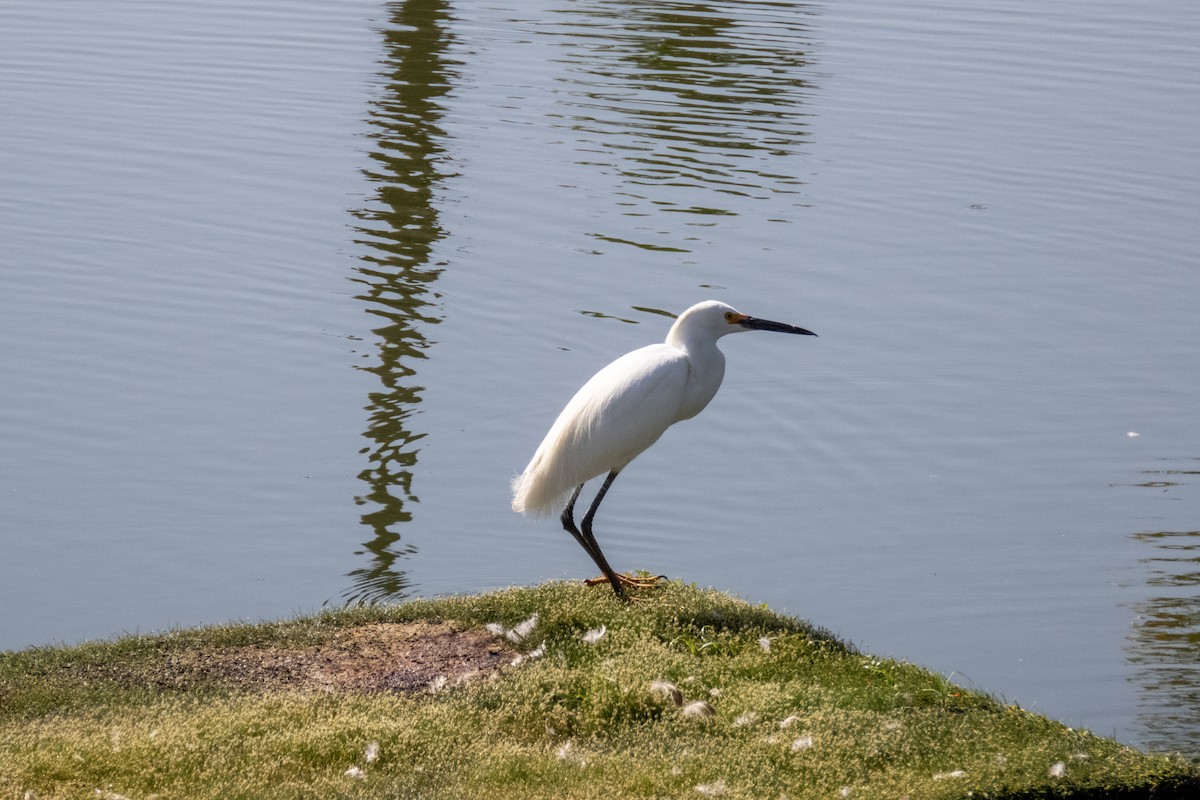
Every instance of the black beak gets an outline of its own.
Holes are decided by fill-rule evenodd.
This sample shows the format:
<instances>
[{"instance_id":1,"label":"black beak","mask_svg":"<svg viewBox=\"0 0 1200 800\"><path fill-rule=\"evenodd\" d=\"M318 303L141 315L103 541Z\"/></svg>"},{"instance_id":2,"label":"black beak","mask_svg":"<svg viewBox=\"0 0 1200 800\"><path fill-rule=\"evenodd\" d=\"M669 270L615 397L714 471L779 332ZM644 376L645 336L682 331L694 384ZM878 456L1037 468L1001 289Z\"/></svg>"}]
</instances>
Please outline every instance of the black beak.
<instances>
[{"instance_id":1,"label":"black beak","mask_svg":"<svg viewBox=\"0 0 1200 800\"><path fill-rule=\"evenodd\" d=\"M783 323L749 317L740 320L740 324L744 327L751 330L760 330L794 334L815 336L818 334L803 328Z\"/></svg>"}]
</instances>

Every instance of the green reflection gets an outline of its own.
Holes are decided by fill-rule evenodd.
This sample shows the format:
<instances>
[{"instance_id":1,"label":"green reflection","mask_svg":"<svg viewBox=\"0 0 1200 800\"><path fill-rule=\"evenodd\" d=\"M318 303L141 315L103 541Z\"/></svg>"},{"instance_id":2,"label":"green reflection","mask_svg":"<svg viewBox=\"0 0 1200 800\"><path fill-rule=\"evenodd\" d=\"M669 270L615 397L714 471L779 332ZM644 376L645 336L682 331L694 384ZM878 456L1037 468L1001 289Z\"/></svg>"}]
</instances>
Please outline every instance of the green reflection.
<instances>
[{"instance_id":1,"label":"green reflection","mask_svg":"<svg viewBox=\"0 0 1200 800\"><path fill-rule=\"evenodd\" d=\"M1152 596L1137 607L1139 620L1131 635L1130 660L1136 667L1134 678L1141 686L1144 712L1140 719L1149 736L1150 745L1156 749L1181 751L1200 759L1200 598L1194 589L1200 584L1200 531L1161 531L1134 534L1135 538L1153 548L1152 554L1140 560L1148 568L1147 583L1152 589Z\"/></svg>"},{"instance_id":2,"label":"green reflection","mask_svg":"<svg viewBox=\"0 0 1200 800\"><path fill-rule=\"evenodd\" d=\"M376 186L374 199L357 212L356 243L362 247L355 281L366 312L378 318L378 361L362 368L378 376L382 388L369 394L368 467L358 475L370 488L358 501L369 508L361 517L373 534L363 547L370 563L349 573L353 585L344 595L351 603L406 596L410 584L406 572L398 566L416 551L412 545L402 543L398 527L412 518L411 505L419 500L413 490L413 471L424 435L411 424L423 388L415 381L417 362L427 357L429 328L440 321L430 288L441 272L440 265L429 265L433 246L444 235L433 200L433 189L443 177L439 98L447 92L455 75L445 53L451 38L444 28L450 16L445 0L412 0L388 5L389 24L382 32L385 39L381 92L369 111L373 162L363 173Z\"/></svg>"},{"instance_id":3,"label":"green reflection","mask_svg":"<svg viewBox=\"0 0 1200 800\"><path fill-rule=\"evenodd\" d=\"M805 102L813 75L809 53L811 7L805 4L749 0L729 5L688 2L641 2L637 0L594 0L564 5L559 15L564 24L540 29L557 37L563 53L559 61L565 66L562 123L581 138L587 166L615 169L623 177L622 197L633 201L626 217L671 211L702 217L738 216L739 201L797 192L803 182L784 162L799 152L809 133ZM697 202L696 189L704 190L708 201ZM626 241L644 249L654 244ZM613 160L606 162L596 154L606 154Z\"/></svg>"}]
</instances>

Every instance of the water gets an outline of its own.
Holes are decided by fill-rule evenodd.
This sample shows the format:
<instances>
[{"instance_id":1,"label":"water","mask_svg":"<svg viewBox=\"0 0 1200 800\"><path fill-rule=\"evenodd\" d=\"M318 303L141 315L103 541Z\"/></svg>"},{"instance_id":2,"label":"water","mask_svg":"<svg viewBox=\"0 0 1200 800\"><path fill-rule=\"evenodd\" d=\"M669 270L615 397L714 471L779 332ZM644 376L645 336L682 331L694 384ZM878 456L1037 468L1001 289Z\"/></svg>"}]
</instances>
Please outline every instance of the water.
<instances>
[{"instance_id":1,"label":"water","mask_svg":"<svg viewBox=\"0 0 1200 800\"><path fill-rule=\"evenodd\" d=\"M229 620L273 618L342 603L466 591L591 573L590 561L566 534L508 512L508 485L574 388L615 355L663 337L671 314L708 296L819 332L818 340L752 334L725 340L727 383L702 416L670 432L621 476L596 525L613 566L666 572L804 616L876 653L909 659L1052 716L1143 747L1200 754L1198 428L1200 329L1195 320L1200 95L1200 12L1188 4L906 4L538 2L484 5L410 0L399 4L229 3L10 4L0 15L0 242L0 486L0 647L10 648Z\"/></svg>"}]
</instances>

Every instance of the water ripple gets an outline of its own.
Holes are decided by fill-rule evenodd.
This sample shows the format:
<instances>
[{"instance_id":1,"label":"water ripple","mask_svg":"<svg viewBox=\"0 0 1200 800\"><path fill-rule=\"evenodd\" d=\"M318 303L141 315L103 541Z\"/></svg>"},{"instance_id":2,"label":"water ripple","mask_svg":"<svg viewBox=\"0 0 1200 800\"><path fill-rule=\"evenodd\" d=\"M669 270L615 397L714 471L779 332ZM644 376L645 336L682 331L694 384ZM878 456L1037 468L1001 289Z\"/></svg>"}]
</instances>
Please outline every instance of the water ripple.
<instances>
[{"instance_id":1,"label":"water ripple","mask_svg":"<svg viewBox=\"0 0 1200 800\"><path fill-rule=\"evenodd\" d=\"M576 137L578 151L587 153L590 164L619 174L636 202L626 216L666 211L703 215L738 215L742 201L798 192L802 182L789 158L799 153L808 135L808 113L804 108L812 79L808 22L810 7L765 2L702 8L683 2L659 3L650 8L627 2L596 2L561 11L554 25L540 27L540 33L555 36L562 70L559 108L549 116ZM711 191L713 200L702 204L695 203L695 190Z\"/></svg>"}]
</instances>

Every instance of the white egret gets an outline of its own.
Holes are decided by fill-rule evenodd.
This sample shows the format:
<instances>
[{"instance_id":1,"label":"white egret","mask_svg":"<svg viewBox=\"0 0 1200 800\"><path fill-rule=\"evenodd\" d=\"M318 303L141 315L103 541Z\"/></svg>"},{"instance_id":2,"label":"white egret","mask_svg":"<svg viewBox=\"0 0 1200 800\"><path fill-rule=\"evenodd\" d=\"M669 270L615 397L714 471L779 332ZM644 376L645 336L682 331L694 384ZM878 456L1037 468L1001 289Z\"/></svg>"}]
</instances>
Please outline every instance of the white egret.
<instances>
[{"instance_id":1,"label":"white egret","mask_svg":"<svg viewBox=\"0 0 1200 800\"><path fill-rule=\"evenodd\" d=\"M570 495L561 514L562 525L590 555L619 598L624 598L621 580L630 581L611 570L592 533L592 523L600 503L622 469L657 440L674 423L694 417L705 408L720 387L724 374L724 356L715 343L724 335L752 329L815 336L811 331L795 326L750 317L719 301L705 301L689 308L675 320L664 342L647 346L620 357L594 375L564 407L522 474L513 480L513 511L543 515L557 509L564 498ZM578 528L574 519L574 507L585 482L604 473L608 474Z\"/></svg>"}]
</instances>

